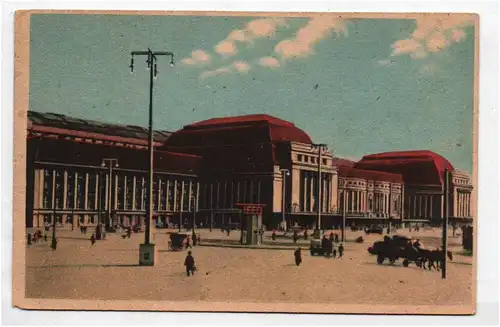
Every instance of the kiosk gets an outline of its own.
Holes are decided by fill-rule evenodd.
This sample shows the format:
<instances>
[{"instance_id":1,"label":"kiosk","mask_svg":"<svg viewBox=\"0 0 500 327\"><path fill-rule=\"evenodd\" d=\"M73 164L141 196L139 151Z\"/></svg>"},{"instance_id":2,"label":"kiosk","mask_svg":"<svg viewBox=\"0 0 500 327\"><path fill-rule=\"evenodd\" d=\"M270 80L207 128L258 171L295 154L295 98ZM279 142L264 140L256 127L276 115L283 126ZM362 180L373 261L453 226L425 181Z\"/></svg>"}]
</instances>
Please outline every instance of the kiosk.
<instances>
[{"instance_id":1,"label":"kiosk","mask_svg":"<svg viewBox=\"0 0 500 327\"><path fill-rule=\"evenodd\" d=\"M240 243L247 245L261 245L263 236L262 219L262 213L264 205L265 204L237 203L236 206L241 209L241 217L240 221L241 231Z\"/></svg>"}]
</instances>

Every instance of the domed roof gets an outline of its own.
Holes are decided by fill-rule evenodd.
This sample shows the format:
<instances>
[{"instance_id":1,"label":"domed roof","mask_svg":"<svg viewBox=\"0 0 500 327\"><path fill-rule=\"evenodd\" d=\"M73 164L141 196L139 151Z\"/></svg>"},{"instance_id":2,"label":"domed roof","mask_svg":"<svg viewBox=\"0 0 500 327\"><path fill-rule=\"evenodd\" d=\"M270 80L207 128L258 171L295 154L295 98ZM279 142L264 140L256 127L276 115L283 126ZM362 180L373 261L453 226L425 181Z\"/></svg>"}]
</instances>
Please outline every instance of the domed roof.
<instances>
[{"instance_id":1,"label":"domed roof","mask_svg":"<svg viewBox=\"0 0 500 327\"><path fill-rule=\"evenodd\" d=\"M270 169L269 165L278 164L277 145L287 142L297 142L311 144L312 140L304 131L296 127L293 123L269 115L259 114L234 117L215 118L191 124L172 134L162 148L169 151L193 154L203 157L204 167L212 167L218 170L261 171Z\"/></svg>"},{"instance_id":2,"label":"domed roof","mask_svg":"<svg viewBox=\"0 0 500 327\"><path fill-rule=\"evenodd\" d=\"M264 142L272 142L291 141L311 144L312 140L304 131L296 127L293 123L265 114L243 115L242 116L214 118L194 123L186 126L182 129L172 134L166 145L168 146L191 145L202 144L206 146L210 144L232 144L244 142L255 143L259 141Z\"/></svg>"},{"instance_id":3,"label":"domed roof","mask_svg":"<svg viewBox=\"0 0 500 327\"><path fill-rule=\"evenodd\" d=\"M417 150L415 151L406 151L388 152L364 156L355 166L355 168L362 169L383 171L385 172L402 174L405 183L414 184L442 185L444 180L444 170L447 169L453 173L454 168L448 160L441 156L429 150Z\"/></svg>"}]
</instances>

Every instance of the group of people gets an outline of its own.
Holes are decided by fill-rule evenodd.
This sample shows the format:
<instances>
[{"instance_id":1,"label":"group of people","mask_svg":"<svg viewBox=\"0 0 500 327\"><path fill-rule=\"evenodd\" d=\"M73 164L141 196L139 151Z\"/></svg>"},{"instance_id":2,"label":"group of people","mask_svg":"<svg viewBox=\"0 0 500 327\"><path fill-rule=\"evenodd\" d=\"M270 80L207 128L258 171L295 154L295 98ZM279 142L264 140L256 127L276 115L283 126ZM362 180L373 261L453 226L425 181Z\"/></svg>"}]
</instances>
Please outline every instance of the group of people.
<instances>
[{"instance_id":1,"label":"group of people","mask_svg":"<svg viewBox=\"0 0 500 327\"><path fill-rule=\"evenodd\" d=\"M322 248L324 251L325 258L328 258L332 256L335 258L337 257L337 249L335 249L334 243L338 243L339 241L338 235L331 232L328 238L324 235L322 240L321 243ZM344 249L342 242L338 247L338 255L339 259L343 257Z\"/></svg>"},{"instance_id":2,"label":"group of people","mask_svg":"<svg viewBox=\"0 0 500 327\"><path fill-rule=\"evenodd\" d=\"M34 231L33 235L30 233L27 234L27 244L30 245L34 243L38 243L38 241L43 241L47 242L47 233L45 232L43 236L41 230L39 230L35 232Z\"/></svg>"},{"instance_id":3,"label":"group of people","mask_svg":"<svg viewBox=\"0 0 500 327\"><path fill-rule=\"evenodd\" d=\"M80 225L80 232L84 235L88 234L87 233L88 226L82 225Z\"/></svg>"}]
</instances>

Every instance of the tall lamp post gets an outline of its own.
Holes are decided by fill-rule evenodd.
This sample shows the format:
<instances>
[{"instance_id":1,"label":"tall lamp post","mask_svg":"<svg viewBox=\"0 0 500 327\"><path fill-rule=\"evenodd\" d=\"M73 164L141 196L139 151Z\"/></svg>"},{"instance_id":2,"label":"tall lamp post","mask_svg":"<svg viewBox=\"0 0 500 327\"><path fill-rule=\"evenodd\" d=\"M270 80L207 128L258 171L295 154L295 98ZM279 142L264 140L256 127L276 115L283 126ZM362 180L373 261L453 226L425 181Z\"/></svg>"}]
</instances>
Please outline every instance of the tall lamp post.
<instances>
[{"instance_id":1,"label":"tall lamp post","mask_svg":"<svg viewBox=\"0 0 500 327\"><path fill-rule=\"evenodd\" d=\"M101 165L103 167L108 167L109 171L108 170L109 177L108 190L107 203L108 201L107 212L106 229L112 228L112 202L113 196L112 192L113 188L113 168L119 168L118 160L114 158L103 158ZM102 223L99 218L97 226L96 235L96 239L100 240L102 237Z\"/></svg>"},{"instance_id":2,"label":"tall lamp post","mask_svg":"<svg viewBox=\"0 0 500 327\"><path fill-rule=\"evenodd\" d=\"M314 142L311 146L313 150L317 148L319 153L318 162L318 178L317 185L318 189L317 192L318 196L317 205L317 216L315 229L314 233L314 237L319 238L320 238L321 219L322 199L322 151L327 148L327 144L314 144Z\"/></svg>"},{"instance_id":3,"label":"tall lamp post","mask_svg":"<svg viewBox=\"0 0 500 327\"><path fill-rule=\"evenodd\" d=\"M281 224L284 231L288 230L287 229L286 218L286 176L287 176L291 175L288 169L279 169L282 174L282 222Z\"/></svg>"},{"instance_id":4,"label":"tall lamp post","mask_svg":"<svg viewBox=\"0 0 500 327\"><path fill-rule=\"evenodd\" d=\"M168 56L171 58L169 66L174 67L174 54L171 52L153 52L149 47L147 51L135 51L131 52L131 62L130 67L131 73L134 73L134 56L147 56L146 64L150 72L149 113L149 122L148 126L149 130L148 137L148 150L149 154L148 159L148 172L147 195L145 240L144 244L140 244L140 265L154 265L156 256L155 245L151 243L151 224L153 213L153 203L152 199L153 181L153 93L154 81L158 74L157 59L160 56Z\"/></svg>"}]
</instances>

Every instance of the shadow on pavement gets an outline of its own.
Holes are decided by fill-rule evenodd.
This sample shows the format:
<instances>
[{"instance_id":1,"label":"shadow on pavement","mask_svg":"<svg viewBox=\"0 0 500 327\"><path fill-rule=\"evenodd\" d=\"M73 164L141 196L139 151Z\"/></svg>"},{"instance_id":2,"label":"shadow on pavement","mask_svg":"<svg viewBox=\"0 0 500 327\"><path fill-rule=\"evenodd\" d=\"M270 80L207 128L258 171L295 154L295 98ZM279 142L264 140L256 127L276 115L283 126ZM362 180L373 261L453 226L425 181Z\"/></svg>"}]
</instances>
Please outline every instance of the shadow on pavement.
<instances>
[{"instance_id":1,"label":"shadow on pavement","mask_svg":"<svg viewBox=\"0 0 500 327\"><path fill-rule=\"evenodd\" d=\"M38 266L28 266L25 268L32 268L36 269L41 268L97 268L101 267L105 268L112 267L144 267L138 264L78 264L76 265L58 265Z\"/></svg>"}]
</instances>

